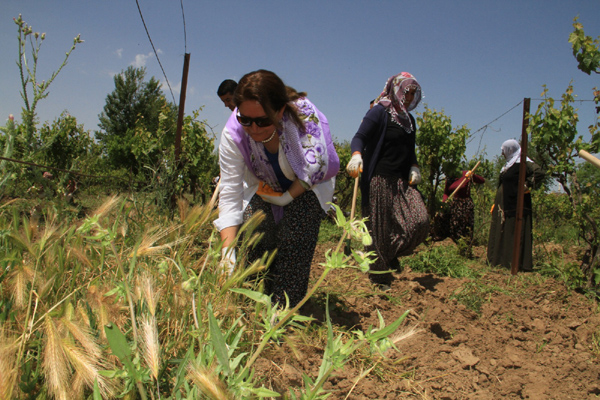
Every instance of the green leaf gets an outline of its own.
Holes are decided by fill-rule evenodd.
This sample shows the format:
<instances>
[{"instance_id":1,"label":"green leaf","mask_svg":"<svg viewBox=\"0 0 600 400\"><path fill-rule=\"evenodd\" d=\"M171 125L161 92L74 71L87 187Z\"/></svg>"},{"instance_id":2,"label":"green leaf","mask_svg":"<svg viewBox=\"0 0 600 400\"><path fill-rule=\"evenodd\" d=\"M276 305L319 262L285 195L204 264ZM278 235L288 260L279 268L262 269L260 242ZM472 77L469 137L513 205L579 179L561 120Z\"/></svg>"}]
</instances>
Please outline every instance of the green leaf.
<instances>
[{"instance_id":1,"label":"green leaf","mask_svg":"<svg viewBox=\"0 0 600 400\"><path fill-rule=\"evenodd\" d=\"M93 395L93 400L102 400L102 397L100 392L97 377L94 382Z\"/></svg>"},{"instance_id":2,"label":"green leaf","mask_svg":"<svg viewBox=\"0 0 600 400\"><path fill-rule=\"evenodd\" d=\"M410 311L411 310L407 310L404 314L391 324L384 328L375 332L374 334L368 337L372 340L379 340L387 337L396 331L401 324L404 320Z\"/></svg>"},{"instance_id":3,"label":"green leaf","mask_svg":"<svg viewBox=\"0 0 600 400\"><path fill-rule=\"evenodd\" d=\"M258 397L280 397L281 395L277 392L272 391L264 387L259 387L261 388L252 388L250 391L255 395Z\"/></svg>"},{"instance_id":4,"label":"green leaf","mask_svg":"<svg viewBox=\"0 0 600 400\"><path fill-rule=\"evenodd\" d=\"M189 348L184 357L180 362L179 368L175 374L176 380L171 393L176 393L179 388L185 381L187 371L187 367L189 363L189 360L193 357L194 353L194 345L192 344Z\"/></svg>"},{"instance_id":5,"label":"green leaf","mask_svg":"<svg viewBox=\"0 0 600 400\"><path fill-rule=\"evenodd\" d=\"M125 366L130 375L134 380L139 381L140 377L131 360L132 353L126 338L115 324L110 323L105 326L105 333L111 349L114 355L118 357L119 359Z\"/></svg>"},{"instance_id":6,"label":"green leaf","mask_svg":"<svg viewBox=\"0 0 600 400\"><path fill-rule=\"evenodd\" d=\"M341 227L345 226L346 224L346 219L340 207L335 204L330 202L331 203L327 203L334 207L336 214L336 224Z\"/></svg>"},{"instance_id":7,"label":"green leaf","mask_svg":"<svg viewBox=\"0 0 600 400\"><path fill-rule=\"evenodd\" d=\"M248 297L256 302L267 305L271 305L271 301L270 297L262 293L246 289L231 289L231 292L242 294Z\"/></svg>"},{"instance_id":8,"label":"green leaf","mask_svg":"<svg viewBox=\"0 0 600 400\"><path fill-rule=\"evenodd\" d=\"M227 347L224 336L221 331L217 321L213 313L212 307L210 304L208 307L209 325L210 331L211 341L215 350L216 355L219 362L223 367L225 371L226 375L230 375L231 372Z\"/></svg>"}]
</instances>

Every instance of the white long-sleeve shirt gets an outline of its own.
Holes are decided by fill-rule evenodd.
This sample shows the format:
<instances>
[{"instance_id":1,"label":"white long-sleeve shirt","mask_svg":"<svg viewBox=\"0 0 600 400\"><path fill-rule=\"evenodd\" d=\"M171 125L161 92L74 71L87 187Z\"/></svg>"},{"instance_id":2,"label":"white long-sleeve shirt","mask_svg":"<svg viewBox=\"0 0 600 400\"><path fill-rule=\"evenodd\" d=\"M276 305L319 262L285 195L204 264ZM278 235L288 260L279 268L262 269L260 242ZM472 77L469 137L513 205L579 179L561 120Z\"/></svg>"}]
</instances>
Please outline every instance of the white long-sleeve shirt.
<instances>
[{"instance_id":1,"label":"white long-sleeve shirt","mask_svg":"<svg viewBox=\"0 0 600 400\"><path fill-rule=\"evenodd\" d=\"M247 166L239 149L232 139L226 126L222 132L219 148L219 159L221 172L220 179L219 212L219 216L213 223L219 231L230 226L240 226L243 222L243 212L258 189L259 180ZM313 186L310 190L314 191L324 211L328 211L330 207L327 203L332 201L335 185L335 178L331 178ZM280 158L284 155L280 148Z\"/></svg>"}]
</instances>

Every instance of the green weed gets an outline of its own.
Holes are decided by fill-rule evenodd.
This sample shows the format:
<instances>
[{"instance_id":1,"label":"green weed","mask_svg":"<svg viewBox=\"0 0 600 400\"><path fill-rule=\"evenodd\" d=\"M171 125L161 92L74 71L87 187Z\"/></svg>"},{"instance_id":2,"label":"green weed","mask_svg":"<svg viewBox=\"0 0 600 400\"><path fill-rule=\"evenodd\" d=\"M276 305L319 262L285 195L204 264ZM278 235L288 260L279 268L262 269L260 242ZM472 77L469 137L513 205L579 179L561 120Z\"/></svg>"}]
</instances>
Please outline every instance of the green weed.
<instances>
[{"instance_id":1,"label":"green weed","mask_svg":"<svg viewBox=\"0 0 600 400\"><path fill-rule=\"evenodd\" d=\"M462 304L470 310L474 312L479 316L481 316L481 307L488 299L490 294L500 291L497 287L493 287L476 281L469 281L465 285L450 296L450 299L456 299L461 304Z\"/></svg>"},{"instance_id":2,"label":"green weed","mask_svg":"<svg viewBox=\"0 0 600 400\"><path fill-rule=\"evenodd\" d=\"M546 250L546 251L538 257L544 259L545 261L538 263L536 267L538 273L544 276L552 277L566 284L570 288L577 288L584 287L586 283L586 278L580 266L580 262L572 261L566 261L565 258L566 254L563 250L550 252Z\"/></svg>"},{"instance_id":3,"label":"green weed","mask_svg":"<svg viewBox=\"0 0 600 400\"><path fill-rule=\"evenodd\" d=\"M455 246L438 246L427 249L429 251L422 251L410 257L407 257L404 261L414 272L433 273L440 276L446 276L456 278L470 278L474 279L480 276L478 272L469 267L468 261L458 254Z\"/></svg>"},{"instance_id":4,"label":"green weed","mask_svg":"<svg viewBox=\"0 0 600 400\"><path fill-rule=\"evenodd\" d=\"M600 327L596 330L597 331L592 333L591 340L591 345L592 353L598 358L600 358Z\"/></svg>"}]
</instances>

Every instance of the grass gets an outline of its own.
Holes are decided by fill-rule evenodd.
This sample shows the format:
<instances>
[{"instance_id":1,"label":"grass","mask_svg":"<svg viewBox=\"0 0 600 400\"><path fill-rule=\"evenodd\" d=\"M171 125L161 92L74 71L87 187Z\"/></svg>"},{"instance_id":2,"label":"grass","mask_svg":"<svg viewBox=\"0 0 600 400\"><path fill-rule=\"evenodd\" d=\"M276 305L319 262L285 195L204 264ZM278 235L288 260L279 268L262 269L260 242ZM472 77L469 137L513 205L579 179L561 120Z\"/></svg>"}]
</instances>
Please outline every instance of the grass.
<instances>
[{"instance_id":1,"label":"grass","mask_svg":"<svg viewBox=\"0 0 600 400\"><path fill-rule=\"evenodd\" d=\"M286 342L293 352L300 354L299 345L286 334L290 328L305 333L305 341L316 343L326 353L318 377L306 377L303 386L293 390L304 398L326 398L328 393L322 387L331 374L347 362L358 363L369 371L377 371L382 356L393 344L393 336L405 317L360 331L346 331L330 324L329 311L344 306L343 294L320 292L314 304L325 307L325 324L316 329L310 319L297 313L298 308L316 293L328 272L335 268L356 268L364 270L365 260L342 255L342 234L334 250L329 254L323 271L303 301L294 309L276 307L261 291L263 275L272 258L268 253L248 267L227 275L219 266L220 246L211 223L215 215L212 205L192 207L181 201L173 219L167 218L142 199L112 197L92 207L65 207L59 203L38 203L32 208L22 201L0 207L0 349L3 372L0 382L0 398L33 398L46 395L57 398L113 398L125 395L143 399L184 397L239 398L277 396L253 371L262 352ZM240 254L260 238L252 232L261 219L257 216L244 225L240 233ZM341 224L360 241L360 228L344 220ZM82 209L90 210L81 218Z\"/></svg>"},{"instance_id":2,"label":"grass","mask_svg":"<svg viewBox=\"0 0 600 400\"><path fill-rule=\"evenodd\" d=\"M165 216L144 198L93 198L77 207L46 201L15 200L0 207L0 362L3 372L0 382L0 398L33 398L41 396L114 398L124 394L141 398L161 398L210 396L214 398L274 396L267 380L254 374L255 361L286 344L291 356L301 360L306 345L326 354L318 376L312 376L293 391L299 397L325 398L328 392L323 385L335 369L350 364L385 381L408 372L386 362L385 354L392 346L400 320L361 329L333 324L331 317L347 314L346 296L366 297L374 294L350 285L322 285L323 278L332 268L356 268L365 271L363 262L343 255L343 227L350 221L340 221L342 228L324 219L318 243L332 249L322 275L311 282L310 304L326 316L315 322L291 310L273 307L261 290L264 273L270 262L269 255L229 277L219 267L220 248L211 222L215 215L213 208L180 203L172 219ZM454 244L443 246L422 246L422 251L402 260L413 271L466 280L451 297L480 316L483 305L501 289L485 278L487 267L463 256ZM524 274L507 278L507 294L519 296L531 285L541 285L548 275L568 282L577 278L575 266L561 258L564 254L552 249L547 263L535 266L541 274ZM259 218L246 225L241 248L247 248L260 238L252 233ZM404 295L383 294L388 301L402 308ZM600 330L592 336L592 350L600 353ZM352 249L363 249L360 236L352 239ZM356 235L356 226L346 225L346 229ZM502 316L510 323L512 315Z\"/></svg>"}]
</instances>

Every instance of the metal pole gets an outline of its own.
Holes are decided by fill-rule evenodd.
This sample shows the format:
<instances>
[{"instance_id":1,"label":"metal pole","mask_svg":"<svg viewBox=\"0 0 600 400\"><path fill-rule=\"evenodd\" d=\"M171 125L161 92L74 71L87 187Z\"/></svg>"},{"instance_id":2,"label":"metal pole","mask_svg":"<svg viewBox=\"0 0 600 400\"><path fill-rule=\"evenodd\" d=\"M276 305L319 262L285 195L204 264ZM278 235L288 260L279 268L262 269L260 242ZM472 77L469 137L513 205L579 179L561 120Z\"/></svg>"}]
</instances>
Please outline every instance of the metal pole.
<instances>
[{"instance_id":1,"label":"metal pole","mask_svg":"<svg viewBox=\"0 0 600 400\"><path fill-rule=\"evenodd\" d=\"M514 237L513 254L511 273L512 275L516 275L519 271L519 267L521 244L521 237L523 218L524 196L525 189L526 167L528 138L527 131L529 119L527 118L530 111L530 98L524 98L522 133L521 146L521 154L519 174L517 200L517 205Z\"/></svg>"}]
</instances>

